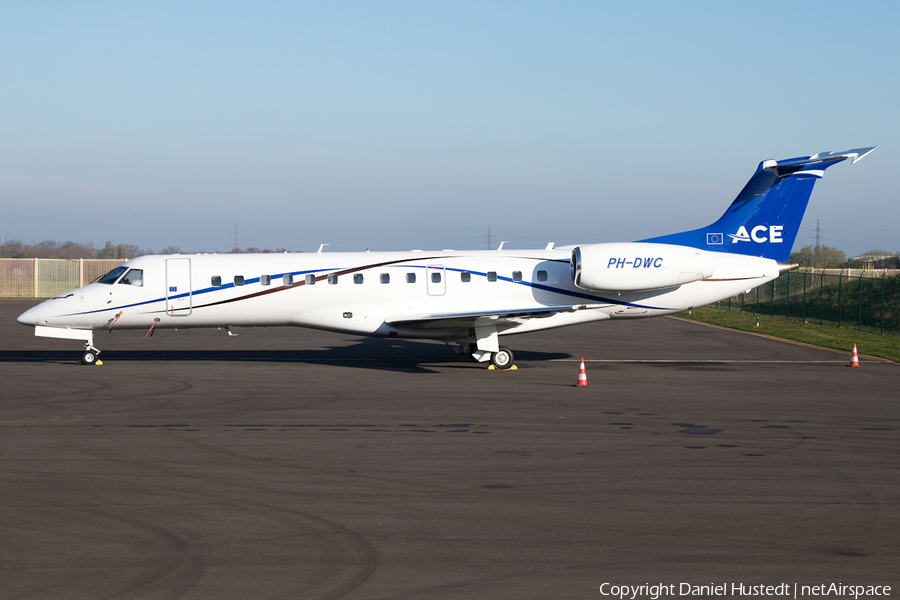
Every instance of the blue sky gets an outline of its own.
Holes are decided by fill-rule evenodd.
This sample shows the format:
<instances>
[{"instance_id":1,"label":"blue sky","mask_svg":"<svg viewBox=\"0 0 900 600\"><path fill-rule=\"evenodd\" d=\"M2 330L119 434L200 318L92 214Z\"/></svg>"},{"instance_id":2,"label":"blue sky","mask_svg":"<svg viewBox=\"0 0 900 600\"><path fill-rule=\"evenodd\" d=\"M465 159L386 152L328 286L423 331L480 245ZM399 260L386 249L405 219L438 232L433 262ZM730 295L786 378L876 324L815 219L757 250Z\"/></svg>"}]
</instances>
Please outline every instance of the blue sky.
<instances>
[{"instance_id":1,"label":"blue sky","mask_svg":"<svg viewBox=\"0 0 900 600\"><path fill-rule=\"evenodd\" d=\"M156 250L175 245L187 251L228 251L236 223L243 246L311 251L328 242L329 250L483 248L488 227L511 248L638 239L703 226L718 218L761 161L878 144L880 149L856 165L839 164L817 185L795 247L814 243L816 218L822 223L823 242L853 255L877 247L900 251L900 40L900 2L611 3L613 2L9 3L0 20L0 235L30 243L43 240L128 243Z\"/></svg>"}]
</instances>

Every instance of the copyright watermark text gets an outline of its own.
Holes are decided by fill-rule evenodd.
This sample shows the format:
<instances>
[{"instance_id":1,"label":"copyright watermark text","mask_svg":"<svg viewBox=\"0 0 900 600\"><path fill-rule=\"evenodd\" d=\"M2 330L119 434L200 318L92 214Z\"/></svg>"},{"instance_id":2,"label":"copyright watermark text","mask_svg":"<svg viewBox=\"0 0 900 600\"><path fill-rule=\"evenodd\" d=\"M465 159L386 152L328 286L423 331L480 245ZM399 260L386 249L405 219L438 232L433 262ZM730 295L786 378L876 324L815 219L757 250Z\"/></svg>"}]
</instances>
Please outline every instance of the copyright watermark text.
<instances>
[{"instance_id":1,"label":"copyright watermark text","mask_svg":"<svg viewBox=\"0 0 900 600\"><path fill-rule=\"evenodd\" d=\"M656 600L665 597L688 596L771 596L796 599L829 596L857 599L878 596L885 597L891 595L892 587L881 585L851 585L840 583L823 583L815 585L780 583L775 585L736 583L728 583L695 585L690 583L666 584L620 585L607 582L600 585L600 595L614 597L620 600L636 600L641 597Z\"/></svg>"}]
</instances>

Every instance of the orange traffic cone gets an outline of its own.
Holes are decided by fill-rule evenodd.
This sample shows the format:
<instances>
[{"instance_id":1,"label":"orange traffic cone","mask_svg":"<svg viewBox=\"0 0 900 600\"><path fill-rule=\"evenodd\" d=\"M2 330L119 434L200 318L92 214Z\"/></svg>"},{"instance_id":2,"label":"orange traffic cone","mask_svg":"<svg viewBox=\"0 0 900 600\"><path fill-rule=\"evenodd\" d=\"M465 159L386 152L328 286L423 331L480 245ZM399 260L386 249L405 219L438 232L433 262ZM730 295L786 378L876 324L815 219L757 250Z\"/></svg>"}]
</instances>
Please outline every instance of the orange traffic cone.
<instances>
[{"instance_id":1,"label":"orange traffic cone","mask_svg":"<svg viewBox=\"0 0 900 600\"><path fill-rule=\"evenodd\" d=\"M578 386L588 386L587 380L584 361L582 356L581 360L579 372L577 381L575 385Z\"/></svg>"},{"instance_id":2,"label":"orange traffic cone","mask_svg":"<svg viewBox=\"0 0 900 600\"><path fill-rule=\"evenodd\" d=\"M851 357L851 362L849 366L854 367L858 367L859 363L856 344L854 342L854 344Z\"/></svg>"}]
</instances>

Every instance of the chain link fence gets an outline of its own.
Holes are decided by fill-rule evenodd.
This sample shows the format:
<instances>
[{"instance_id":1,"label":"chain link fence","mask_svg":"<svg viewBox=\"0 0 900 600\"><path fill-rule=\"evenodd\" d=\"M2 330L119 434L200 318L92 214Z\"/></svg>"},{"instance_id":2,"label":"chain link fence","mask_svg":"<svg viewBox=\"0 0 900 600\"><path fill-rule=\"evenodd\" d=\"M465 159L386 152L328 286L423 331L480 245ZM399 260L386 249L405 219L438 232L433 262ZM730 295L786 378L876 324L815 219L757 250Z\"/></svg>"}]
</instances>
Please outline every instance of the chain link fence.
<instances>
[{"instance_id":1,"label":"chain link fence","mask_svg":"<svg viewBox=\"0 0 900 600\"><path fill-rule=\"evenodd\" d=\"M28 258L22 259L0 258L0 298L49 298L90 283L125 262L125 259L46 259Z\"/></svg>"},{"instance_id":2,"label":"chain link fence","mask_svg":"<svg viewBox=\"0 0 900 600\"><path fill-rule=\"evenodd\" d=\"M769 283L710 306L754 313L761 316L792 318L811 323L835 325L883 335L900 335L900 270L824 269L805 268L789 272Z\"/></svg>"}]
</instances>

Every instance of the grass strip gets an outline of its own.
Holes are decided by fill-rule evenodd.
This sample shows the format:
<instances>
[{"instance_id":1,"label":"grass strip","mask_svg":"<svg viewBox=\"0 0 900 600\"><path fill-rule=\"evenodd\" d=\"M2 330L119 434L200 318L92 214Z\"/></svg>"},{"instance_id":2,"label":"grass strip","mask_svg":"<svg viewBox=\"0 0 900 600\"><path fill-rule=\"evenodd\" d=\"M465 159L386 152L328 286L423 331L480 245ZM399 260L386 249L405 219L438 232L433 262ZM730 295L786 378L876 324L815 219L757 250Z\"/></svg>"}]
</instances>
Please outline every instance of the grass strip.
<instances>
[{"instance_id":1,"label":"grass strip","mask_svg":"<svg viewBox=\"0 0 900 600\"><path fill-rule=\"evenodd\" d=\"M676 317L734 329L760 333L780 338L843 351L847 351L848 361L854 342L860 354L881 358L895 362L900 362L900 336L884 336L832 326L807 323L797 320L760 316L758 329L756 325L757 314L707 307L700 307L688 312L677 313Z\"/></svg>"}]
</instances>

